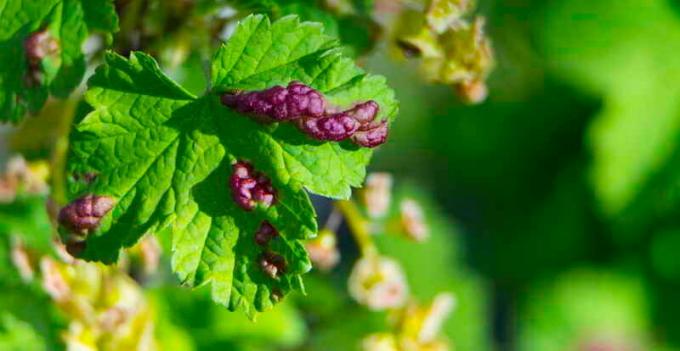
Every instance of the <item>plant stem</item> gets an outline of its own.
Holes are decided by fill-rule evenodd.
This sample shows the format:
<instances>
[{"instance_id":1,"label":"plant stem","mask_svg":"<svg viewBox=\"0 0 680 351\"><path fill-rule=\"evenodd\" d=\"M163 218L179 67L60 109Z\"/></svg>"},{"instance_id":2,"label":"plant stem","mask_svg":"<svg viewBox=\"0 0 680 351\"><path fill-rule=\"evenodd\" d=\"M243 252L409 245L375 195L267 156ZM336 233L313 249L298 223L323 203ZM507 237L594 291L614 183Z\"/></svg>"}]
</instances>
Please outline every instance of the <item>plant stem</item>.
<instances>
[{"instance_id":1,"label":"plant stem","mask_svg":"<svg viewBox=\"0 0 680 351\"><path fill-rule=\"evenodd\" d=\"M356 241L362 256L368 256L377 255L377 249L373 241L369 232L369 223L361 213L354 202L350 200L340 200L335 202L335 207L342 213L350 228L350 230Z\"/></svg>"}]
</instances>

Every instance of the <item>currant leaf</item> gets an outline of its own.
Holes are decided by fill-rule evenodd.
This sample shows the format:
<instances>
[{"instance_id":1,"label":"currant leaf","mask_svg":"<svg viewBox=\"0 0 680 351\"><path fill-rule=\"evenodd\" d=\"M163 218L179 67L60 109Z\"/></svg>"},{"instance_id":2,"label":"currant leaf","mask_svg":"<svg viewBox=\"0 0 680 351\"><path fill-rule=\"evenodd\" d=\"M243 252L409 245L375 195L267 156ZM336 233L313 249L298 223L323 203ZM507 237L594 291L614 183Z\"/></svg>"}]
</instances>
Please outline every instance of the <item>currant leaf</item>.
<instances>
[{"instance_id":1,"label":"currant leaf","mask_svg":"<svg viewBox=\"0 0 680 351\"><path fill-rule=\"evenodd\" d=\"M380 118L388 123L394 116L398 106L383 78L365 74L337 52L336 41L324 36L319 26L288 17L271 24L265 16L250 16L241 23L230 40L218 51L213 66L213 88L204 97L195 97L166 76L151 56L134 51L128 59L109 52L91 80L85 98L94 110L77 125L72 136L68 165L70 198L75 202L98 196L113 204L103 216L87 219L87 231L76 233L63 226L59 229L67 240L81 240L79 257L110 263L116 261L122 248L131 246L148 232L171 237L173 269L184 284L194 287L210 283L213 300L234 310L240 309L250 316L267 309L292 290L304 291L301 276L312 267L301 240L314 236L317 230L315 213L305 189L323 195L346 198L363 179L371 151L347 141L341 143L318 141L306 135L290 123L264 123L222 104L221 97L225 91L262 89L298 81L323 93L327 102L344 109L369 99L380 103Z\"/></svg>"},{"instance_id":2,"label":"currant leaf","mask_svg":"<svg viewBox=\"0 0 680 351\"><path fill-rule=\"evenodd\" d=\"M96 31L103 33L109 40L118 27L118 19L111 0L0 0L0 61L3 65L0 69L0 122L18 122L27 111L34 112L40 109L50 94L62 98L66 97L81 81L85 72L85 58L81 48L89 33Z\"/></svg>"}]
</instances>

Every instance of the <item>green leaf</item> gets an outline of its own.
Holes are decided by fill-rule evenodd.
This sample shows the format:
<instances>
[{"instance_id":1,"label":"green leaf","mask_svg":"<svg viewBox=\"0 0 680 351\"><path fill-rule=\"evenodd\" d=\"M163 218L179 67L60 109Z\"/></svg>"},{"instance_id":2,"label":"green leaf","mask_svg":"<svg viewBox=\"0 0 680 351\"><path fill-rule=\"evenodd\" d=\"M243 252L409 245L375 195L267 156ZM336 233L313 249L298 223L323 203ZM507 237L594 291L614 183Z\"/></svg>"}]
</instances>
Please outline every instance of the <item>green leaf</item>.
<instances>
[{"instance_id":1,"label":"green leaf","mask_svg":"<svg viewBox=\"0 0 680 351\"><path fill-rule=\"evenodd\" d=\"M111 35L119 30L119 23L114 4L111 0L90 0L82 2L82 4L84 15L84 19L89 30L94 31L98 31L107 34L111 40L112 39Z\"/></svg>"},{"instance_id":2,"label":"green leaf","mask_svg":"<svg viewBox=\"0 0 680 351\"><path fill-rule=\"evenodd\" d=\"M66 97L79 84L85 72L85 59L81 48L89 33L95 31L103 32L109 40L119 26L112 0L0 0L0 68L0 122L18 122L27 111L35 112L42 107L49 94L62 98ZM24 42L32 34L44 29L59 46L58 52L42 59L35 67L31 67L26 56Z\"/></svg>"},{"instance_id":3,"label":"green leaf","mask_svg":"<svg viewBox=\"0 0 680 351\"><path fill-rule=\"evenodd\" d=\"M398 106L383 78L365 74L339 53L336 41L324 36L320 25L300 22L294 17L286 17L272 24L263 16L250 16L241 23L228 43L219 50L213 64L213 90L203 97L195 97L162 73L153 58L136 51L129 59L107 53L104 63L90 80L86 101L95 109L77 125L73 135L68 170L73 175L92 173L98 176L90 185L73 181L70 185L71 199L89 193L111 196L117 205L102 221L101 227L87 239L82 258L110 263L117 260L121 248L131 246L147 233L172 236L172 267L184 284L194 286L210 283L214 300L234 310L240 308L250 315L271 307L280 293L303 289L300 275L310 269L310 263L301 241L314 235L317 229L314 210L304 188L321 195L346 198L351 194L351 186L357 186L362 182L371 152L348 143L315 142L288 124L262 125L225 107L219 101L219 92L234 89L261 89L298 80L320 90L333 105L347 107L359 101L376 100L381 106L381 117L393 118ZM278 194L276 205L247 212L233 202L229 182L232 163L245 159L270 179ZM263 251L253 240L254 233L266 219L281 235L270 242L270 249L284 257L287 263L286 274L274 279L264 274L259 267L259 259Z\"/></svg>"},{"instance_id":4,"label":"green leaf","mask_svg":"<svg viewBox=\"0 0 680 351\"><path fill-rule=\"evenodd\" d=\"M368 53L376 45L376 38L380 36L380 27L372 18L373 0L352 0L352 4L348 2L337 3L334 11L321 2L312 0L250 0L248 1L233 1L234 5L246 12L265 13L275 19L289 15L295 15L306 21L318 22L323 24L325 33L339 38L344 48L346 56L354 57Z\"/></svg>"}]
</instances>

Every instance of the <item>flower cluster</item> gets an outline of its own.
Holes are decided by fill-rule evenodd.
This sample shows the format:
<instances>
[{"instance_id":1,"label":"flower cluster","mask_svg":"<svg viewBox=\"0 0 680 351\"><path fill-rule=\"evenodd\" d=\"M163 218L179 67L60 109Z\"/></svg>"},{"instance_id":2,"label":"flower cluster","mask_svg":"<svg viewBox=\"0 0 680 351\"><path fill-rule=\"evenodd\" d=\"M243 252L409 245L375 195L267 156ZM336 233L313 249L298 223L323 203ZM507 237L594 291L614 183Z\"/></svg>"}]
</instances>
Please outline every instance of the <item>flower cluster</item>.
<instances>
[{"instance_id":1,"label":"flower cluster","mask_svg":"<svg viewBox=\"0 0 680 351\"><path fill-rule=\"evenodd\" d=\"M462 100L468 103L480 103L487 98L487 87L485 82L495 64L493 52L490 41L484 30L485 21L483 17L467 18L474 8L474 2L467 0L432 0L422 14L407 10L403 11L395 33L395 41L406 57L416 56L422 58L422 70L427 80L452 85Z\"/></svg>"},{"instance_id":2,"label":"flower cluster","mask_svg":"<svg viewBox=\"0 0 680 351\"><path fill-rule=\"evenodd\" d=\"M234 200L240 207L249 212L257 205L268 207L276 202L276 191L272 186L270 180L263 174L255 170L249 162L239 161L232 166L233 172L230 178L230 185Z\"/></svg>"},{"instance_id":3,"label":"flower cluster","mask_svg":"<svg viewBox=\"0 0 680 351\"><path fill-rule=\"evenodd\" d=\"M47 179L49 175L49 169L47 163L42 161L28 163L22 156L13 156L7 163L4 172L0 174L0 203L10 203L14 201L17 196L21 194L32 195L42 195L48 193Z\"/></svg>"},{"instance_id":4,"label":"flower cluster","mask_svg":"<svg viewBox=\"0 0 680 351\"><path fill-rule=\"evenodd\" d=\"M40 262L40 270L43 289L54 302L68 324L68 329L61 334L68 350L117 350L126 347L139 350L156 350L156 341L153 331L155 327L154 312L139 285L118 269L81 261L63 262L44 255Z\"/></svg>"},{"instance_id":5,"label":"flower cluster","mask_svg":"<svg viewBox=\"0 0 680 351\"><path fill-rule=\"evenodd\" d=\"M455 297L449 293L441 293L436 296L431 304L425 306L412 302L403 308L394 312L390 319L393 331L389 332L374 333L363 339L362 348L367 351L381 350L388 351L408 350L419 351L447 351L451 349L449 343L439 335L445 320L455 307L456 303Z\"/></svg>"},{"instance_id":6,"label":"flower cluster","mask_svg":"<svg viewBox=\"0 0 680 351\"><path fill-rule=\"evenodd\" d=\"M379 111L379 105L373 100L366 101L346 110L338 112L333 112L328 109L326 101L321 93L299 82L293 81L287 87L275 86L265 90L257 91L223 94L221 100L223 104L239 112L253 116L266 122L294 121L300 130L316 140L329 141L340 141L349 139L358 145L366 147L375 147L385 142L388 134L387 120L375 120Z\"/></svg>"}]
</instances>

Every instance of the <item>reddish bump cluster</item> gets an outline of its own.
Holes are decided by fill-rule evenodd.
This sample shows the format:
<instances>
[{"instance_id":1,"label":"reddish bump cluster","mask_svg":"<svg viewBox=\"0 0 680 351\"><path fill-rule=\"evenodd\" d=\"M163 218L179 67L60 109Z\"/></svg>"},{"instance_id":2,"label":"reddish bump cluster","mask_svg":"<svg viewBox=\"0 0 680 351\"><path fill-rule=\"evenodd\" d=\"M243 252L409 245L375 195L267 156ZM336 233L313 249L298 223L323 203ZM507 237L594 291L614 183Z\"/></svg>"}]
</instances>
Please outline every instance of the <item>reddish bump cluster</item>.
<instances>
[{"instance_id":1,"label":"reddish bump cluster","mask_svg":"<svg viewBox=\"0 0 680 351\"><path fill-rule=\"evenodd\" d=\"M317 140L330 141L342 141L352 136L359 129L359 123L344 113L337 113L318 118L310 118L303 120L300 124L300 129L310 136Z\"/></svg>"},{"instance_id":2,"label":"reddish bump cluster","mask_svg":"<svg viewBox=\"0 0 680 351\"><path fill-rule=\"evenodd\" d=\"M114 200L110 197L89 194L77 199L60 210L58 217L58 222L65 228L74 234L79 235L87 235L98 227L103 216L104 216L114 207Z\"/></svg>"},{"instance_id":3,"label":"reddish bump cluster","mask_svg":"<svg viewBox=\"0 0 680 351\"><path fill-rule=\"evenodd\" d=\"M59 49L59 45L55 38L51 36L47 30L41 30L33 33L25 39L24 44L27 60L32 64L37 64L46 57L58 53Z\"/></svg>"},{"instance_id":4,"label":"reddish bump cluster","mask_svg":"<svg viewBox=\"0 0 680 351\"><path fill-rule=\"evenodd\" d=\"M352 141L357 144L362 146L371 148L378 146L382 144L386 141L388 134L388 128L386 120L381 121L369 123L361 127L356 133L352 135Z\"/></svg>"},{"instance_id":5,"label":"reddish bump cluster","mask_svg":"<svg viewBox=\"0 0 680 351\"><path fill-rule=\"evenodd\" d=\"M285 259L281 255L271 252L267 251L262 254L259 261L262 271L268 276L275 279L281 274L285 272L286 264Z\"/></svg>"},{"instance_id":6,"label":"reddish bump cluster","mask_svg":"<svg viewBox=\"0 0 680 351\"><path fill-rule=\"evenodd\" d=\"M379 110L379 106L375 101L371 100L358 104L351 108L339 112L327 110L325 98L317 91L299 82L291 82L288 87L276 86L265 90L242 93L232 93L221 95L223 104L240 112L273 121L295 121L299 129L316 140L333 141L352 140L355 144L365 147L375 147L385 142L388 134L387 120L376 120Z\"/></svg>"},{"instance_id":7,"label":"reddish bump cluster","mask_svg":"<svg viewBox=\"0 0 680 351\"><path fill-rule=\"evenodd\" d=\"M332 141L341 141L349 138L356 144L365 147L375 147L385 142L387 137L388 127L386 120L376 121L375 119L379 111L379 106L375 101L369 100L344 111L325 115L326 116L315 118L303 118L299 124L300 129L304 132L317 140Z\"/></svg>"},{"instance_id":8,"label":"reddish bump cluster","mask_svg":"<svg viewBox=\"0 0 680 351\"><path fill-rule=\"evenodd\" d=\"M258 229L255 233L254 238L256 243L261 246L265 246L274 238L279 235L277 230L267 221L263 221Z\"/></svg>"},{"instance_id":9,"label":"reddish bump cluster","mask_svg":"<svg viewBox=\"0 0 680 351\"><path fill-rule=\"evenodd\" d=\"M358 122L363 126L373 122L379 111L379 106L374 100L369 100L369 101L359 104L348 110L343 113L347 114L350 117L354 119Z\"/></svg>"},{"instance_id":10,"label":"reddish bump cluster","mask_svg":"<svg viewBox=\"0 0 680 351\"><path fill-rule=\"evenodd\" d=\"M243 93L231 94L224 94L222 97L223 104L245 114L252 114L270 118L277 121L282 121L295 119L304 116L313 116L315 117L323 115L326 105L325 99L319 92L298 82L291 82L287 87L275 86L266 90Z\"/></svg>"},{"instance_id":11,"label":"reddish bump cluster","mask_svg":"<svg viewBox=\"0 0 680 351\"><path fill-rule=\"evenodd\" d=\"M38 85L42 79L42 72L40 66L41 61L45 58L57 54L59 51L59 44L55 38L51 36L47 30L42 30L33 33L25 39L24 44L25 53L28 64L28 69L25 77L24 77L26 85L30 87Z\"/></svg>"},{"instance_id":12,"label":"reddish bump cluster","mask_svg":"<svg viewBox=\"0 0 680 351\"><path fill-rule=\"evenodd\" d=\"M230 185L234 200L240 207L249 212L257 205L268 207L276 202L276 192L272 186L270 180L263 174L254 170L251 164L247 162L239 161L233 165L233 172L230 178Z\"/></svg>"}]
</instances>

